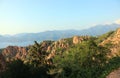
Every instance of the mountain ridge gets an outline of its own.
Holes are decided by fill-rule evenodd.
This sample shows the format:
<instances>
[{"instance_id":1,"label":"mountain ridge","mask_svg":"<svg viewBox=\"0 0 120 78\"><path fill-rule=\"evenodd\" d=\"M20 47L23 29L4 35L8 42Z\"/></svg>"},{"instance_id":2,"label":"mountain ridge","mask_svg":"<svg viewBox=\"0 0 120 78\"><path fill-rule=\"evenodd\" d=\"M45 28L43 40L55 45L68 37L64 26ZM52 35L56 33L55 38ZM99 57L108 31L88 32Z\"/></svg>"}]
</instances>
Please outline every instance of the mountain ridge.
<instances>
[{"instance_id":1,"label":"mountain ridge","mask_svg":"<svg viewBox=\"0 0 120 78\"><path fill-rule=\"evenodd\" d=\"M40 42L46 40L59 40L59 39L71 37L75 35L81 36L84 35L96 36L101 35L112 30L115 30L120 27L120 25L118 24L112 24L108 25L98 25L87 29L79 30L73 30L75 29L71 30L62 30L48 31L36 33L22 33L10 36L11 35L7 36L3 36L5 35L0 36L0 41L1 45L0 43L0 48L4 48L10 45L17 46L28 46L29 44L33 44L34 41L36 41Z\"/></svg>"}]
</instances>

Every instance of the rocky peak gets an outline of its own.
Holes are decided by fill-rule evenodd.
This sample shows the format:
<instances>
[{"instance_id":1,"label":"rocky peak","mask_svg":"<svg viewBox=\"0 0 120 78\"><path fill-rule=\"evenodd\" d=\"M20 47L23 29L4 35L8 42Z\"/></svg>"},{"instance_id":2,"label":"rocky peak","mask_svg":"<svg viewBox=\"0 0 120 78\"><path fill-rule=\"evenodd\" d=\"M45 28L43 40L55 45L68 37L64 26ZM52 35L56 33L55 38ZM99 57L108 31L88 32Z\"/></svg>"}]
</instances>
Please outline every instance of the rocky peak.
<instances>
[{"instance_id":1,"label":"rocky peak","mask_svg":"<svg viewBox=\"0 0 120 78\"><path fill-rule=\"evenodd\" d=\"M69 46L69 42L68 44L67 39L62 39L57 41L56 41L52 43L52 44L47 47L47 52L50 52L50 55L46 58L48 59L54 57L58 52L61 53L63 50L68 48ZM60 49L61 52L59 52L59 49Z\"/></svg>"},{"instance_id":2,"label":"rocky peak","mask_svg":"<svg viewBox=\"0 0 120 78\"><path fill-rule=\"evenodd\" d=\"M120 27L116 32L113 38L112 37L113 40L111 41L115 44L119 44L120 42Z\"/></svg>"},{"instance_id":3,"label":"rocky peak","mask_svg":"<svg viewBox=\"0 0 120 78\"><path fill-rule=\"evenodd\" d=\"M109 55L111 57L116 56L116 55L120 56L120 47L119 49L120 45L120 28L118 29L113 33L115 34L113 34L101 43L102 46L108 45L109 46L110 44L110 47L109 47L111 51Z\"/></svg>"},{"instance_id":4,"label":"rocky peak","mask_svg":"<svg viewBox=\"0 0 120 78\"><path fill-rule=\"evenodd\" d=\"M81 43L81 42L89 39L91 37L87 36L75 36L72 38L63 39L53 42L49 47L48 45L47 52L50 52L50 54L48 58L54 57L57 53L61 53L65 51L63 50L66 50L71 46L74 44L76 44Z\"/></svg>"},{"instance_id":5,"label":"rocky peak","mask_svg":"<svg viewBox=\"0 0 120 78\"><path fill-rule=\"evenodd\" d=\"M45 41L41 42L41 47L43 51L47 51L49 49L47 48L51 46L50 45L55 41Z\"/></svg>"},{"instance_id":6,"label":"rocky peak","mask_svg":"<svg viewBox=\"0 0 120 78\"><path fill-rule=\"evenodd\" d=\"M118 29L116 29L118 30L114 32L114 35L112 35L102 42L103 45L109 43L115 44L119 44L120 42L120 28Z\"/></svg>"},{"instance_id":7,"label":"rocky peak","mask_svg":"<svg viewBox=\"0 0 120 78\"><path fill-rule=\"evenodd\" d=\"M73 39L73 44L77 44L83 42L81 41L87 40L91 37L88 36L74 36Z\"/></svg>"},{"instance_id":8,"label":"rocky peak","mask_svg":"<svg viewBox=\"0 0 120 78\"><path fill-rule=\"evenodd\" d=\"M6 59L6 61L8 61L14 59L22 59L22 61L24 57L25 58L27 54L28 48L24 47L12 46L8 46L8 47L4 49L2 53L3 55Z\"/></svg>"}]
</instances>

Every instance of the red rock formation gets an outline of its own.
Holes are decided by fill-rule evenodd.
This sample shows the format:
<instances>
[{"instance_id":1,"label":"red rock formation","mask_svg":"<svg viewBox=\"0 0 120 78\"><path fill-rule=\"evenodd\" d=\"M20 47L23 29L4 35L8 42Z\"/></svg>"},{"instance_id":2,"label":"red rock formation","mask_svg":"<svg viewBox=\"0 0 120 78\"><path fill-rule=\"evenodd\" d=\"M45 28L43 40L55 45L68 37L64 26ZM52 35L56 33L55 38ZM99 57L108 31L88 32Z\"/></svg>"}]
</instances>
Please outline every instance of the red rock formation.
<instances>
[{"instance_id":1,"label":"red rock formation","mask_svg":"<svg viewBox=\"0 0 120 78\"><path fill-rule=\"evenodd\" d=\"M74 36L73 39L73 43L76 44L79 42L79 37L78 36Z\"/></svg>"},{"instance_id":2,"label":"red rock formation","mask_svg":"<svg viewBox=\"0 0 120 78\"><path fill-rule=\"evenodd\" d=\"M49 59L55 56L56 54L57 53L61 53L57 51L59 50L57 49L61 49L60 51L62 52L62 49L65 49L69 48L70 45L69 44L67 41L67 39L61 39L61 40L53 42L52 44L48 46L46 51L51 53L49 54L50 55L46 58Z\"/></svg>"},{"instance_id":3,"label":"red rock formation","mask_svg":"<svg viewBox=\"0 0 120 78\"><path fill-rule=\"evenodd\" d=\"M8 47L4 49L2 53L4 57L5 57L7 61L14 59L19 59L23 60L26 56L27 54L28 48L24 47L12 46L8 46Z\"/></svg>"},{"instance_id":4,"label":"red rock formation","mask_svg":"<svg viewBox=\"0 0 120 78\"><path fill-rule=\"evenodd\" d=\"M88 36L74 36L73 39L73 44L77 44L83 42L81 41L87 40L91 37Z\"/></svg>"},{"instance_id":5,"label":"red rock formation","mask_svg":"<svg viewBox=\"0 0 120 78\"><path fill-rule=\"evenodd\" d=\"M110 42L113 44L119 44L120 42L120 28L118 29L117 30L114 34L114 35L107 38L107 39L102 42L102 44L106 44Z\"/></svg>"},{"instance_id":6,"label":"red rock formation","mask_svg":"<svg viewBox=\"0 0 120 78\"><path fill-rule=\"evenodd\" d=\"M110 48L111 51L109 55L110 58L117 55L120 56L120 28L118 29L117 30L113 35L112 35L102 42L103 43L99 44L103 46L109 44L111 45Z\"/></svg>"}]
</instances>

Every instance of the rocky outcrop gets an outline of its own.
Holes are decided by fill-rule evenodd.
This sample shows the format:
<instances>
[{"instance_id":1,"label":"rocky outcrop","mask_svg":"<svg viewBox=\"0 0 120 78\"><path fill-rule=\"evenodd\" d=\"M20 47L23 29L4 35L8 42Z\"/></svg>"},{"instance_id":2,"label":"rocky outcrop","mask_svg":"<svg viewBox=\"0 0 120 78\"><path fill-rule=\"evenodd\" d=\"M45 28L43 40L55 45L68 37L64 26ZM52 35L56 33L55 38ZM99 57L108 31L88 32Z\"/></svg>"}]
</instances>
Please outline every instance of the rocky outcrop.
<instances>
[{"instance_id":1,"label":"rocky outcrop","mask_svg":"<svg viewBox=\"0 0 120 78\"><path fill-rule=\"evenodd\" d=\"M68 47L72 47L70 46L75 45L82 42L83 41L85 41L89 39L91 37L87 36L75 36L72 38L62 39L54 42L50 45L48 46L46 51L51 53L50 54L48 57L48 59L53 57L57 54L61 54L68 49L70 48Z\"/></svg>"},{"instance_id":2,"label":"rocky outcrop","mask_svg":"<svg viewBox=\"0 0 120 78\"><path fill-rule=\"evenodd\" d=\"M115 31L114 32L113 34L112 34L106 39L101 43L100 44L100 45L104 46L108 46L106 47L110 48L111 51L110 52L108 55L109 58L112 58L116 56L120 56L120 28ZM119 68L115 70L109 74L106 78L120 78L120 68Z\"/></svg>"},{"instance_id":3,"label":"rocky outcrop","mask_svg":"<svg viewBox=\"0 0 120 78\"><path fill-rule=\"evenodd\" d=\"M107 45L110 49L111 51L109 55L110 58L117 55L120 56L120 28L118 29L116 29L118 30L113 33L115 34L113 34L101 43L102 47L103 46Z\"/></svg>"},{"instance_id":4,"label":"rocky outcrop","mask_svg":"<svg viewBox=\"0 0 120 78\"><path fill-rule=\"evenodd\" d=\"M50 52L49 57L48 55L47 59L54 57L57 53L61 53L69 47L70 47L69 42L67 42L67 39L61 39L61 40L53 42L52 44L47 47L47 52Z\"/></svg>"},{"instance_id":5,"label":"rocky outcrop","mask_svg":"<svg viewBox=\"0 0 120 78\"><path fill-rule=\"evenodd\" d=\"M62 39L57 41L44 41L40 43L41 49L41 51L44 51L50 53L49 57L48 58L54 57L57 53L62 53L63 52L72 45L75 44L81 43L81 42L89 39L89 36L74 36L76 37L66 39ZM2 55L5 57L6 61L11 61L15 59L19 59L24 60L25 59L28 52L29 47L28 49L28 47L23 47L13 46L9 46L2 51Z\"/></svg>"},{"instance_id":6,"label":"rocky outcrop","mask_svg":"<svg viewBox=\"0 0 120 78\"><path fill-rule=\"evenodd\" d=\"M117 30L114 34L115 35L113 35L109 37L101 43L104 44L110 43L115 44L119 44L120 42L120 28L118 29Z\"/></svg>"},{"instance_id":7,"label":"rocky outcrop","mask_svg":"<svg viewBox=\"0 0 120 78\"><path fill-rule=\"evenodd\" d=\"M15 59L21 59L22 60L26 57L28 49L27 47L23 47L13 46L8 46L8 47L4 49L2 53L6 60L7 61L9 61Z\"/></svg>"},{"instance_id":8,"label":"rocky outcrop","mask_svg":"<svg viewBox=\"0 0 120 78\"><path fill-rule=\"evenodd\" d=\"M87 40L91 37L87 36L74 36L73 39L73 44L77 44L82 42L83 41Z\"/></svg>"},{"instance_id":9,"label":"rocky outcrop","mask_svg":"<svg viewBox=\"0 0 120 78\"><path fill-rule=\"evenodd\" d=\"M41 42L41 47L43 51L51 51L49 50L51 49L48 50L48 46L49 48L50 46L54 41L45 41Z\"/></svg>"},{"instance_id":10,"label":"rocky outcrop","mask_svg":"<svg viewBox=\"0 0 120 78\"><path fill-rule=\"evenodd\" d=\"M116 70L115 70L109 74L106 78L120 78L120 68Z\"/></svg>"},{"instance_id":11,"label":"rocky outcrop","mask_svg":"<svg viewBox=\"0 0 120 78\"><path fill-rule=\"evenodd\" d=\"M75 45L82 42L83 41L85 41L89 39L91 37L87 36L75 36L72 38L62 39L54 42L50 45L47 47L47 52L50 52L50 56L49 54L48 59L55 56L55 55L59 53L60 54L61 54L68 49L70 48L68 47L72 47L70 46Z\"/></svg>"}]
</instances>

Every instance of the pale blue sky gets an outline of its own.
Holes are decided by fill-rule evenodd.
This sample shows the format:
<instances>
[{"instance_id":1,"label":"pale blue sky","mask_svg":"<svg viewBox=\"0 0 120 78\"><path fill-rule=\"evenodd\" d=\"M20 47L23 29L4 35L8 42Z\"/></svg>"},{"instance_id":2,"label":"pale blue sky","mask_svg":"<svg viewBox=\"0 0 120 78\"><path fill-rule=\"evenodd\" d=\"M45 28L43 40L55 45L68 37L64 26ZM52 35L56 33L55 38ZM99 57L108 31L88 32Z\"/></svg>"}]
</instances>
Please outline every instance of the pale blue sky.
<instances>
[{"instance_id":1,"label":"pale blue sky","mask_svg":"<svg viewBox=\"0 0 120 78\"><path fill-rule=\"evenodd\" d=\"M0 0L0 34L12 34L28 32L39 32L49 30L75 29L79 29L78 30L82 29L87 28L95 24L102 24L108 22L112 22L116 20L120 19L120 0Z\"/></svg>"}]
</instances>

